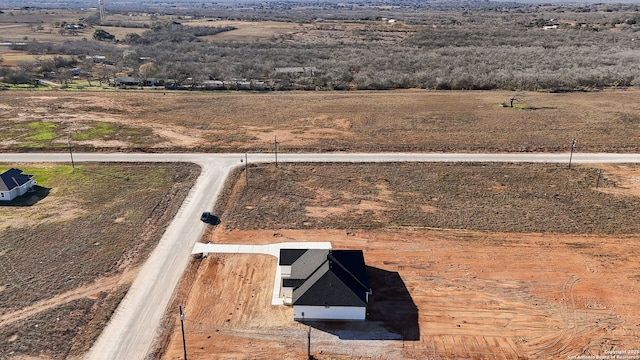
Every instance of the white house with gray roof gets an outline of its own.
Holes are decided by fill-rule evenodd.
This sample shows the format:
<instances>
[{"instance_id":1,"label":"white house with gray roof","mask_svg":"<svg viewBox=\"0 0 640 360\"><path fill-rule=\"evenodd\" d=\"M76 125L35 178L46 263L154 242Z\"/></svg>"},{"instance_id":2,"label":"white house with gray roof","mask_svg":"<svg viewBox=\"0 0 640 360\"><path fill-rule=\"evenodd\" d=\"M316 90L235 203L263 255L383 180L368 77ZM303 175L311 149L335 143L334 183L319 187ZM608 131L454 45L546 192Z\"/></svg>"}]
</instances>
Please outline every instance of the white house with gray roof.
<instances>
[{"instance_id":1,"label":"white house with gray roof","mask_svg":"<svg viewBox=\"0 0 640 360\"><path fill-rule=\"evenodd\" d=\"M12 168L0 174L0 201L10 201L24 194L29 191L35 186L36 182L33 175L24 174L20 169Z\"/></svg>"},{"instance_id":2,"label":"white house with gray roof","mask_svg":"<svg viewBox=\"0 0 640 360\"><path fill-rule=\"evenodd\" d=\"M285 296L290 296L290 304L293 305L294 320L366 320L366 310L369 299L372 292L370 287L362 250L300 249L281 249L279 264L282 274L282 290Z\"/></svg>"}]
</instances>

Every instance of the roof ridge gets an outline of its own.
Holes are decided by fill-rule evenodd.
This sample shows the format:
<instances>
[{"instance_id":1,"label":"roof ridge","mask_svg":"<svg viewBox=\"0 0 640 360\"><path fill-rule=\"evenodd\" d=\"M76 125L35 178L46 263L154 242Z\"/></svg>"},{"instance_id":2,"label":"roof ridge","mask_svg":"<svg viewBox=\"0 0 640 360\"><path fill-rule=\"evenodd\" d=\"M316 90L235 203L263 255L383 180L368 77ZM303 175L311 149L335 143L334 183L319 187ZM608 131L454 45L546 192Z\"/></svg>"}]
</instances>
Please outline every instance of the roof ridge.
<instances>
[{"instance_id":1,"label":"roof ridge","mask_svg":"<svg viewBox=\"0 0 640 360\"><path fill-rule=\"evenodd\" d=\"M364 284L350 271L339 261L332 255L332 250L330 250L328 255L327 256L327 261L331 261L335 263L354 279L360 286L368 292L372 290Z\"/></svg>"},{"instance_id":2,"label":"roof ridge","mask_svg":"<svg viewBox=\"0 0 640 360\"><path fill-rule=\"evenodd\" d=\"M312 288L313 284L314 283L309 283L309 285L305 287L307 283L319 270L328 260L326 258L325 261L324 261L317 266L309 275L306 279L302 279L303 281L298 288L294 289L294 291L299 290L297 291L304 289L302 293L297 296L298 298L303 296L304 295Z\"/></svg>"}]
</instances>

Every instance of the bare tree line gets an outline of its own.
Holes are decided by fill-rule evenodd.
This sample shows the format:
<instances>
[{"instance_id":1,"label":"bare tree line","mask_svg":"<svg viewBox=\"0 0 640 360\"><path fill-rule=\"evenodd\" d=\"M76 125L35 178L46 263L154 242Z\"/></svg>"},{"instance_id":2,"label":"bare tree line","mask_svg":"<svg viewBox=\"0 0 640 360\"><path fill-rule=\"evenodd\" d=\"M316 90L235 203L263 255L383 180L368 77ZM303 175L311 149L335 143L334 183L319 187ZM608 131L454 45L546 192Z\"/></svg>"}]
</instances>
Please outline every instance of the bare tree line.
<instances>
[{"instance_id":1,"label":"bare tree line","mask_svg":"<svg viewBox=\"0 0 640 360\"><path fill-rule=\"evenodd\" d=\"M316 38L312 42L300 34L273 38L267 41L223 42L205 42L200 38L235 29L231 27L192 27L175 22L153 24L142 34L129 34L118 41L129 45L127 50L108 42L71 41L59 46L43 43L29 43L29 52L36 54L65 54L78 56L74 66L80 66L84 55L109 54L108 65L90 66L93 78L104 78L97 72L140 76L141 65L152 61L155 66L146 66L144 76L157 78L176 83L188 79L193 83L216 79L284 79L298 88L331 90L415 88L436 89L492 89L566 91L617 87L640 86L640 30L638 10L627 7L615 8L594 6L565 7L510 7L503 9L478 9L441 12L425 12L423 22L433 24L404 35L396 30L377 26L378 20L365 20L366 26L347 37L339 25L318 23ZM274 72L277 67L315 67L314 73L286 74ZM409 14L411 22L419 22L415 14ZM24 65L19 74L26 74Z\"/></svg>"}]
</instances>

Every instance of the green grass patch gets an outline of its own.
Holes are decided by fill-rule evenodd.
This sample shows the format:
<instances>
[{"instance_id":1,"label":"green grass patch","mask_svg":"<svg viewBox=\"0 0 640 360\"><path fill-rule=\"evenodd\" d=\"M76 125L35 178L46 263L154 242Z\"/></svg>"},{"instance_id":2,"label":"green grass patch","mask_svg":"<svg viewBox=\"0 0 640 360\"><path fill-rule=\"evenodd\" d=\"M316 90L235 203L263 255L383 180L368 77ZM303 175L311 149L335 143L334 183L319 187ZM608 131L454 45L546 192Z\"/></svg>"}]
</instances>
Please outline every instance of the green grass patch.
<instances>
[{"instance_id":1,"label":"green grass patch","mask_svg":"<svg viewBox=\"0 0 640 360\"><path fill-rule=\"evenodd\" d=\"M107 137L115 133L116 129L114 125L110 123L104 122L96 122L91 124L92 128L73 135L71 139L78 141L83 141L90 140Z\"/></svg>"},{"instance_id":2,"label":"green grass patch","mask_svg":"<svg viewBox=\"0 0 640 360\"><path fill-rule=\"evenodd\" d=\"M28 136L24 139L28 141L43 142L48 142L57 138L59 136L54 132L58 126L57 124L49 122L30 122L23 125L26 129L33 134Z\"/></svg>"},{"instance_id":3,"label":"green grass patch","mask_svg":"<svg viewBox=\"0 0 640 360\"><path fill-rule=\"evenodd\" d=\"M18 148L25 149L42 149L48 146L47 145L46 143L21 143L17 145Z\"/></svg>"},{"instance_id":4,"label":"green grass patch","mask_svg":"<svg viewBox=\"0 0 640 360\"><path fill-rule=\"evenodd\" d=\"M18 168L24 172L22 173L33 175L39 186L50 187L58 186L63 183L86 181L86 173L81 171L87 167L83 165L76 166L75 169L70 165L59 165L55 166L21 166ZM0 168L0 173L1 173L11 168L4 166Z\"/></svg>"},{"instance_id":5,"label":"green grass patch","mask_svg":"<svg viewBox=\"0 0 640 360\"><path fill-rule=\"evenodd\" d=\"M54 149L59 150L67 147L66 135L72 131L69 123L60 123L49 121L32 121L26 122L0 124L0 141L7 141L16 142L10 146L17 149ZM88 121L77 124L82 129L71 135L72 145L91 146L91 141L106 141L119 140L131 144L136 147L143 147L158 143L162 138L154 134L152 128L134 128L121 124L102 121L93 122ZM87 142L84 144L74 144L73 142Z\"/></svg>"},{"instance_id":6,"label":"green grass patch","mask_svg":"<svg viewBox=\"0 0 640 360\"><path fill-rule=\"evenodd\" d=\"M60 183L61 179L66 178L77 178L79 174L74 173L73 169L71 165L67 166L41 167L19 167L24 173L34 175L38 185L45 187L51 187L56 184Z\"/></svg>"}]
</instances>

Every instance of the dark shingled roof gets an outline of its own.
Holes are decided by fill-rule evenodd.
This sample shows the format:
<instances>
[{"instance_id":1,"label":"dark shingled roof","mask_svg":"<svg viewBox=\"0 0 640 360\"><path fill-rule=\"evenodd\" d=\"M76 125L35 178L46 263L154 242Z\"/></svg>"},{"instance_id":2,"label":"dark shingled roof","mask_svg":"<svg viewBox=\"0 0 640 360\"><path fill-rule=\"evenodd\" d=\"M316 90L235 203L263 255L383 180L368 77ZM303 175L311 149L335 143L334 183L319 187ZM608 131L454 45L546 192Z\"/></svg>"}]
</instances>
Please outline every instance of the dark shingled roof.
<instances>
[{"instance_id":1,"label":"dark shingled roof","mask_svg":"<svg viewBox=\"0 0 640 360\"><path fill-rule=\"evenodd\" d=\"M280 252L279 265L282 266L292 265L296 260L305 253L309 249L281 249Z\"/></svg>"},{"instance_id":2,"label":"dark shingled roof","mask_svg":"<svg viewBox=\"0 0 640 360\"><path fill-rule=\"evenodd\" d=\"M291 278L306 279L310 277L313 273L322 263L326 261L328 255L331 250L325 249L311 249L306 252L297 260L292 264L291 269Z\"/></svg>"},{"instance_id":3,"label":"dark shingled roof","mask_svg":"<svg viewBox=\"0 0 640 360\"><path fill-rule=\"evenodd\" d=\"M296 288L302 285L305 281L305 279L299 279L283 278L282 281L283 281L282 286L288 288Z\"/></svg>"},{"instance_id":4,"label":"dark shingled roof","mask_svg":"<svg viewBox=\"0 0 640 360\"><path fill-rule=\"evenodd\" d=\"M299 267L297 260L292 267L292 278L301 278L295 269L300 268L306 274L311 266L312 260L317 260L315 268L305 279L303 283L293 291L293 305L327 306L367 306L367 294L370 290L363 254L361 250L310 250L305 254L306 262ZM307 255L314 252L313 256ZM304 259L300 257L299 261Z\"/></svg>"},{"instance_id":5,"label":"dark shingled roof","mask_svg":"<svg viewBox=\"0 0 640 360\"><path fill-rule=\"evenodd\" d=\"M0 175L0 191L9 191L15 188L23 185L30 181L34 177L31 175L23 174L22 170L11 168Z\"/></svg>"}]
</instances>

